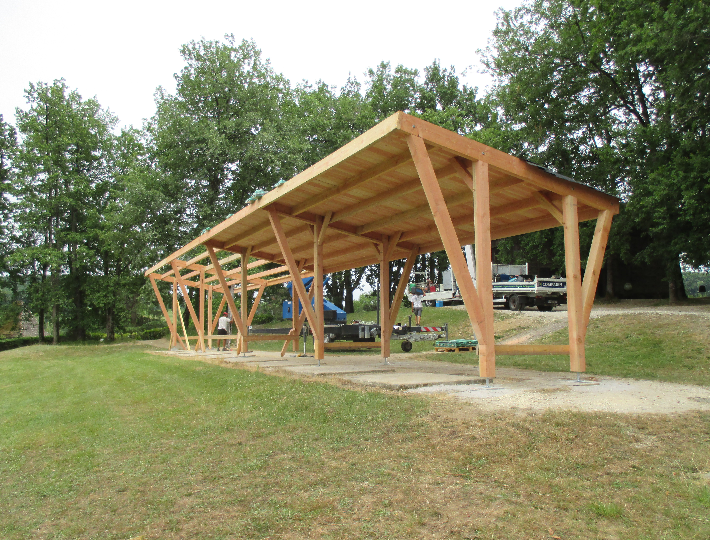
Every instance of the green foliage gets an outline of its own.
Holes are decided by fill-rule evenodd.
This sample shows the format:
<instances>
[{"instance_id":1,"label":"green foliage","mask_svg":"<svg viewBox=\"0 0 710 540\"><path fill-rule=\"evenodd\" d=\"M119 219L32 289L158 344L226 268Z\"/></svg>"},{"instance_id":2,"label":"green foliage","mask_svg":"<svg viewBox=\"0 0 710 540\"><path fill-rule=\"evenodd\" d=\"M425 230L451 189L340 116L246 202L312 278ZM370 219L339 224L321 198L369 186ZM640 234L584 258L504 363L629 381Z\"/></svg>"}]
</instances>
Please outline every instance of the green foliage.
<instances>
[{"instance_id":1,"label":"green foliage","mask_svg":"<svg viewBox=\"0 0 710 540\"><path fill-rule=\"evenodd\" d=\"M684 286L688 296L691 297L707 297L710 290L710 272L683 272L683 276ZM705 286L705 293L699 291L700 286Z\"/></svg>"},{"instance_id":2,"label":"green foliage","mask_svg":"<svg viewBox=\"0 0 710 540\"><path fill-rule=\"evenodd\" d=\"M20 347L37 344L39 341L39 337L16 337L18 338L0 339L0 351L11 350Z\"/></svg>"},{"instance_id":3,"label":"green foliage","mask_svg":"<svg viewBox=\"0 0 710 540\"><path fill-rule=\"evenodd\" d=\"M160 88L156 95L157 113L149 125L159 166L167 175L163 193L176 202L182 197L180 226L185 237L196 236L207 226L213 226L243 206L251 193L257 188L268 190L279 180L292 178L297 166L289 159L297 153L289 151L290 131L281 121L285 101L292 99L288 81L275 74L254 43L245 40L238 44L233 36L227 35L224 42L202 40L184 45L181 50L186 65L177 77L176 95L170 95Z\"/></svg>"},{"instance_id":4,"label":"green foliage","mask_svg":"<svg viewBox=\"0 0 710 540\"><path fill-rule=\"evenodd\" d=\"M697 267L709 261L710 185L708 161L710 114L707 106L710 57L710 40L706 39L710 21L710 6L689 0L655 3L632 0L529 0L516 10L503 12L483 61L497 80L495 91L512 152L546 165L581 182L618 195L628 204L628 212L615 221L611 250L621 254L629 242L626 230L637 229L644 231L649 240L642 251L627 254L640 261L663 260L671 290L678 280L680 258Z\"/></svg>"}]
</instances>

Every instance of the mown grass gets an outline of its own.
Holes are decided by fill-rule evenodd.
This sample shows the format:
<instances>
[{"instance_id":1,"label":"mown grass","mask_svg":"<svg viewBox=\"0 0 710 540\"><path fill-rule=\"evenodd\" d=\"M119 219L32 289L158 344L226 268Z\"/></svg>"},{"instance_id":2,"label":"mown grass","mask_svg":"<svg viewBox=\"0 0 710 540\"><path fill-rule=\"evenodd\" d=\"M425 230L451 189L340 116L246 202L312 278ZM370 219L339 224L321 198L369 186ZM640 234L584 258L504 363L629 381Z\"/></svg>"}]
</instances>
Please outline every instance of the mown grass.
<instances>
[{"instance_id":1,"label":"mown grass","mask_svg":"<svg viewBox=\"0 0 710 540\"><path fill-rule=\"evenodd\" d=\"M484 413L468 407L391 394L361 391L187 360L149 355L136 344L109 346L36 346L0 353L0 538L100 538L104 539L239 538L585 538L707 538L710 534L710 414L665 417L549 412L542 414Z\"/></svg>"},{"instance_id":2,"label":"mown grass","mask_svg":"<svg viewBox=\"0 0 710 540\"><path fill-rule=\"evenodd\" d=\"M595 374L710 386L710 318L694 315L641 313L637 314L609 315L591 320L588 328L586 349L587 373ZM547 371L569 371L569 358L562 356L502 356L496 359L497 365L519 367ZM539 343L559 344L568 343L567 329L564 329L542 338Z\"/></svg>"}]
</instances>

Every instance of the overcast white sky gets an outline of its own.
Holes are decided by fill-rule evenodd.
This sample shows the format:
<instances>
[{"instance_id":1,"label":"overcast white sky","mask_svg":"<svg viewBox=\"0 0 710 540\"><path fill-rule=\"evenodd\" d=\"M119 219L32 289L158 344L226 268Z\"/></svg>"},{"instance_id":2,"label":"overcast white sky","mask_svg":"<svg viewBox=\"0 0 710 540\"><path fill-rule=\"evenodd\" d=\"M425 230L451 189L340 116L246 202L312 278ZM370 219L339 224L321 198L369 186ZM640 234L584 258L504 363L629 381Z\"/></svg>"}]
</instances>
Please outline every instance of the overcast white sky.
<instances>
[{"instance_id":1,"label":"overcast white sky","mask_svg":"<svg viewBox=\"0 0 710 540\"><path fill-rule=\"evenodd\" d=\"M174 92L174 74L184 66L179 51L181 44L200 39L218 40L230 32L238 39L253 39L276 71L286 76L294 86L304 79L314 83L320 79L332 86L342 87L350 74L364 82L364 72L383 60L421 70L438 58L444 67L455 66L457 73L469 70L465 82L483 88L490 80L481 74L476 50L485 47L496 21L494 12L500 7L511 10L520 0L426 1L395 2L384 0L291 2L276 0L270 2L211 0L189 2L153 0L0 0L0 112L6 121L15 124L15 107L27 108L24 92L30 82L48 82L62 77L86 99L95 96L104 108L109 108L123 124L138 127L155 112L153 95L158 85Z\"/></svg>"}]
</instances>

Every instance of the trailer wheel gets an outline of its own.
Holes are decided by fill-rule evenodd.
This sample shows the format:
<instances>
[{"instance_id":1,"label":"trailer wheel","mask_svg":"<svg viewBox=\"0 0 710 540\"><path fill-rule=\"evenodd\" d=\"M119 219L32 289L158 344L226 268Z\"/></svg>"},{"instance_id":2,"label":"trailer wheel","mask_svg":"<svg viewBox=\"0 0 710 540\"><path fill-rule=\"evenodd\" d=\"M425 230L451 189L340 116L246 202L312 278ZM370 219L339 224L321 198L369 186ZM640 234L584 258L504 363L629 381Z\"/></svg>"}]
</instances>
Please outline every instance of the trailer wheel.
<instances>
[{"instance_id":1,"label":"trailer wheel","mask_svg":"<svg viewBox=\"0 0 710 540\"><path fill-rule=\"evenodd\" d=\"M546 305L538 305L538 310L545 312L547 312L552 311L554 306Z\"/></svg>"},{"instance_id":2,"label":"trailer wheel","mask_svg":"<svg viewBox=\"0 0 710 540\"><path fill-rule=\"evenodd\" d=\"M405 340L401 342L401 348L403 351L404 352L410 352L412 349L412 344L410 341L406 340Z\"/></svg>"},{"instance_id":3,"label":"trailer wheel","mask_svg":"<svg viewBox=\"0 0 710 540\"><path fill-rule=\"evenodd\" d=\"M508 308L512 311L521 311L524 305L524 299L516 295L511 295L508 299Z\"/></svg>"}]
</instances>

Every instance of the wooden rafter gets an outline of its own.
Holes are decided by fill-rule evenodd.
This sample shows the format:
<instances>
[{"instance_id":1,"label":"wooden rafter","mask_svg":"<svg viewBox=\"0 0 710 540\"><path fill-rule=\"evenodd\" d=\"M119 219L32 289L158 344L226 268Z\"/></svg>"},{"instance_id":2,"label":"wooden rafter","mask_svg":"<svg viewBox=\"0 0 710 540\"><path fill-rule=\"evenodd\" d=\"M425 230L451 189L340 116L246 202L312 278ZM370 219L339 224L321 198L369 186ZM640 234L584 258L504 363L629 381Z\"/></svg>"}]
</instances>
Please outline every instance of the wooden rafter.
<instances>
[{"instance_id":1,"label":"wooden rafter","mask_svg":"<svg viewBox=\"0 0 710 540\"><path fill-rule=\"evenodd\" d=\"M395 156L376 166L363 172L348 180L340 186L317 196L312 197L307 201L298 205L293 208L293 215L297 215L323 203L329 199L355 189L366 182L373 180L396 169L412 159L407 152L397 156Z\"/></svg>"}]
</instances>

